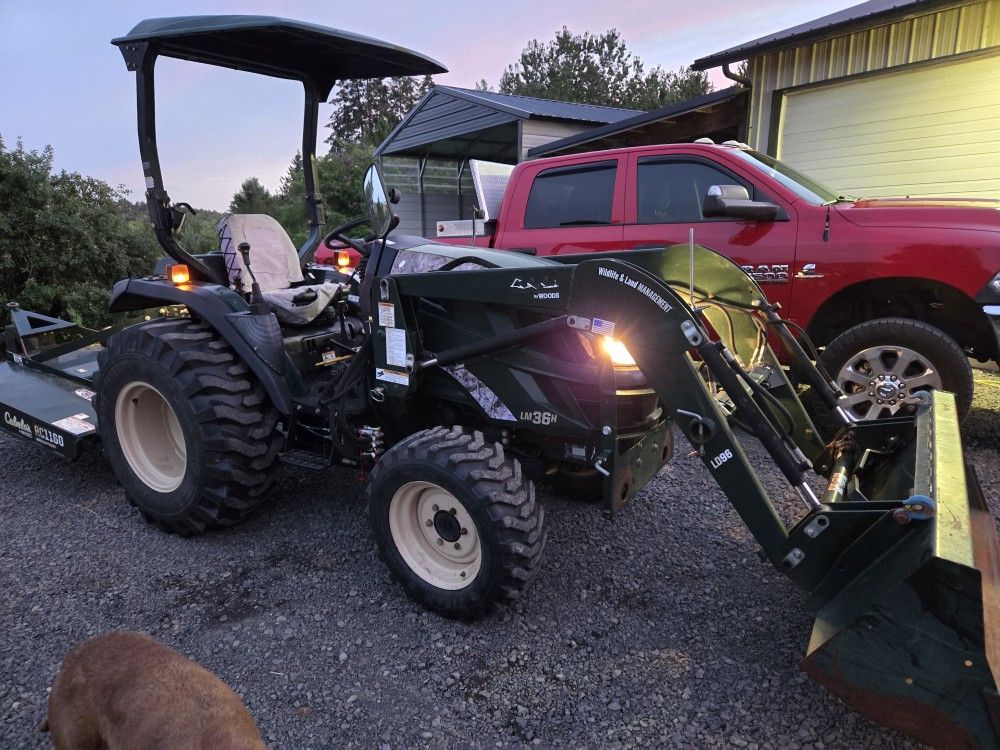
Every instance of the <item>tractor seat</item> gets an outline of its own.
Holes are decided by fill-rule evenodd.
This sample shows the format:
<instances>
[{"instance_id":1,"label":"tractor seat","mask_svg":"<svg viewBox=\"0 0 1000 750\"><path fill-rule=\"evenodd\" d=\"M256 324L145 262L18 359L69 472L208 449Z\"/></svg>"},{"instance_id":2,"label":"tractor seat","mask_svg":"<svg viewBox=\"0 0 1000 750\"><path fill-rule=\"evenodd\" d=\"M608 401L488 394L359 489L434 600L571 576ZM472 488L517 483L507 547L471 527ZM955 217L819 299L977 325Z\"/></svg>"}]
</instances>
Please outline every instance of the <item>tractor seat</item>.
<instances>
[{"instance_id":1,"label":"tractor seat","mask_svg":"<svg viewBox=\"0 0 1000 750\"><path fill-rule=\"evenodd\" d=\"M245 294L250 292L252 281L237 247L244 241L250 244L250 264L265 299L270 303L280 322L301 326L309 324L324 310L340 289L340 285L336 283L305 284L298 254L290 238L277 220L267 214L231 214L224 217L217 226L221 249L224 255L230 283L236 291Z\"/></svg>"}]
</instances>

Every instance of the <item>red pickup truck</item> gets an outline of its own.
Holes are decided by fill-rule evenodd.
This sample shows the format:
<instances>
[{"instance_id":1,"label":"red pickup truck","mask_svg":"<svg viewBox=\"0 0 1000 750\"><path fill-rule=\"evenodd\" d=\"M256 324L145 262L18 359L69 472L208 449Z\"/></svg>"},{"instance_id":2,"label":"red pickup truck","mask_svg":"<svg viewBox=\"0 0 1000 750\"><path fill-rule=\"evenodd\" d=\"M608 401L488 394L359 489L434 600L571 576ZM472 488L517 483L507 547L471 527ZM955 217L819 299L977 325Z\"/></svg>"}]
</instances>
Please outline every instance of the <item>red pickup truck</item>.
<instances>
[{"instance_id":1,"label":"red pickup truck","mask_svg":"<svg viewBox=\"0 0 1000 750\"><path fill-rule=\"evenodd\" d=\"M784 316L801 325L823 351L822 360L848 395L850 409L861 419L895 414L902 406L901 398L911 391L940 387L955 393L962 416L970 409L973 387L969 356L985 362L1000 357L1000 200L936 198L857 198L841 196L776 160L740 145L697 143L626 148L541 159L518 164L510 174L495 221L486 221L486 236L437 239L545 255L640 249L686 242L693 226L697 243L729 256L760 283L770 299L782 305Z\"/></svg>"}]
</instances>

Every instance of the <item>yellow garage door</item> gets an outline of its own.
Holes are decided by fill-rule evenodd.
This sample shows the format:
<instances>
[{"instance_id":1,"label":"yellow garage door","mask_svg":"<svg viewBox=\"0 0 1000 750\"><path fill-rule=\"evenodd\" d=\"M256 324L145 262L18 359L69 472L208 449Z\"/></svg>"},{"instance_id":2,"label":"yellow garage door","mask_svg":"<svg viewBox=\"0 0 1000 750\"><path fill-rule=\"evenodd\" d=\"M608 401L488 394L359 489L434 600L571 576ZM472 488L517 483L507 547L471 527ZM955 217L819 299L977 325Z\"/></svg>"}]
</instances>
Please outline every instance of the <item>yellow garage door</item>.
<instances>
[{"instance_id":1,"label":"yellow garage door","mask_svg":"<svg viewBox=\"0 0 1000 750\"><path fill-rule=\"evenodd\" d=\"M915 195L965 195L1000 198L1000 54L903 71L787 94L783 102L778 139L777 157L837 191L860 196Z\"/></svg>"}]
</instances>

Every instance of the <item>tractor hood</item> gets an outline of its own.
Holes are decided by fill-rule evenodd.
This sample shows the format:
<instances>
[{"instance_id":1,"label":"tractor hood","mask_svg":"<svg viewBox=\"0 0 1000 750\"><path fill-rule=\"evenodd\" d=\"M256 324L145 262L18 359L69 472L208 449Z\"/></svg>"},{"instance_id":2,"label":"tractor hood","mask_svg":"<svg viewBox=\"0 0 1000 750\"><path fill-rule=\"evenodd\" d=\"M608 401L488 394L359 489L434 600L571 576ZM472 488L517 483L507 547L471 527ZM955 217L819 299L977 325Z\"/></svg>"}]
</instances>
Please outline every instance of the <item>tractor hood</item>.
<instances>
[{"instance_id":1,"label":"tractor hood","mask_svg":"<svg viewBox=\"0 0 1000 750\"><path fill-rule=\"evenodd\" d=\"M564 265L553 259L533 256L522 253L495 250L481 247L454 245L429 241L425 238L412 235L394 234L386 242L387 246L396 252L396 259L393 263L392 269L393 273L411 273L437 269L444 265L461 270L500 268L531 268Z\"/></svg>"},{"instance_id":2,"label":"tractor hood","mask_svg":"<svg viewBox=\"0 0 1000 750\"><path fill-rule=\"evenodd\" d=\"M835 204L836 210L851 223L862 226L879 226L918 227L1000 231L1000 200L984 198L936 197L917 198L903 197L867 198L848 203Z\"/></svg>"}]
</instances>

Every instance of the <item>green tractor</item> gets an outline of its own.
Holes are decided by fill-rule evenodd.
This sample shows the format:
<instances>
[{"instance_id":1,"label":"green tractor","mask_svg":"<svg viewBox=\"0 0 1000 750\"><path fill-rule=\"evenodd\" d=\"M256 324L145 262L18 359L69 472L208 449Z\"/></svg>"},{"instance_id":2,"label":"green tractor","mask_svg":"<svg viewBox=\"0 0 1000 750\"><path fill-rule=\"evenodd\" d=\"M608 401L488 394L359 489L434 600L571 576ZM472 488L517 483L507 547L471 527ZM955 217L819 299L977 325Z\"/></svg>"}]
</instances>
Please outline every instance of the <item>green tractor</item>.
<instances>
[{"instance_id":1,"label":"green tractor","mask_svg":"<svg viewBox=\"0 0 1000 750\"><path fill-rule=\"evenodd\" d=\"M916 415L856 423L841 406L843 395L812 363L801 344L752 280L729 260L695 244L626 253L548 258L447 245L394 233L393 197L374 166L363 180L368 216L326 233L314 170L318 108L337 80L443 72L435 61L383 42L318 26L268 17L223 16L145 20L115 43L136 75L140 148L150 220L168 257L148 277L122 280L113 288L111 310L138 316L132 323L96 332L9 305L12 321L3 331L0 394L4 428L72 459L98 438L126 494L149 521L182 536L239 522L269 497L281 462L321 472L342 464L366 471L371 532L386 567L416 601L448 616L473 617L512 600L540 569L545 542L544 515L534 482L598 486L607 514L618 513L671 457L673 428L684 434L760 545L760 556L804 590L816 620L803 667L844 700L875 719L937 745L997 745L999 544L972 467L963 460L953 396L915 394ZM305 93L303 151L310 236L298 250L275 220L261 215L230 216L221 223L219 252L192 256L178 241L186 205L172 203L163 186L155 137L153 67L158 56L169 56L300 81ZM732 428L753 434L803 503L801 518L786 529ZM839 430L829 443L822 439L767 342L777 336ZM363 259L351 275L309 263L319 243L351 244ZM349 235L364 225L367 238Z\"/></svg>"}]
</instances>

